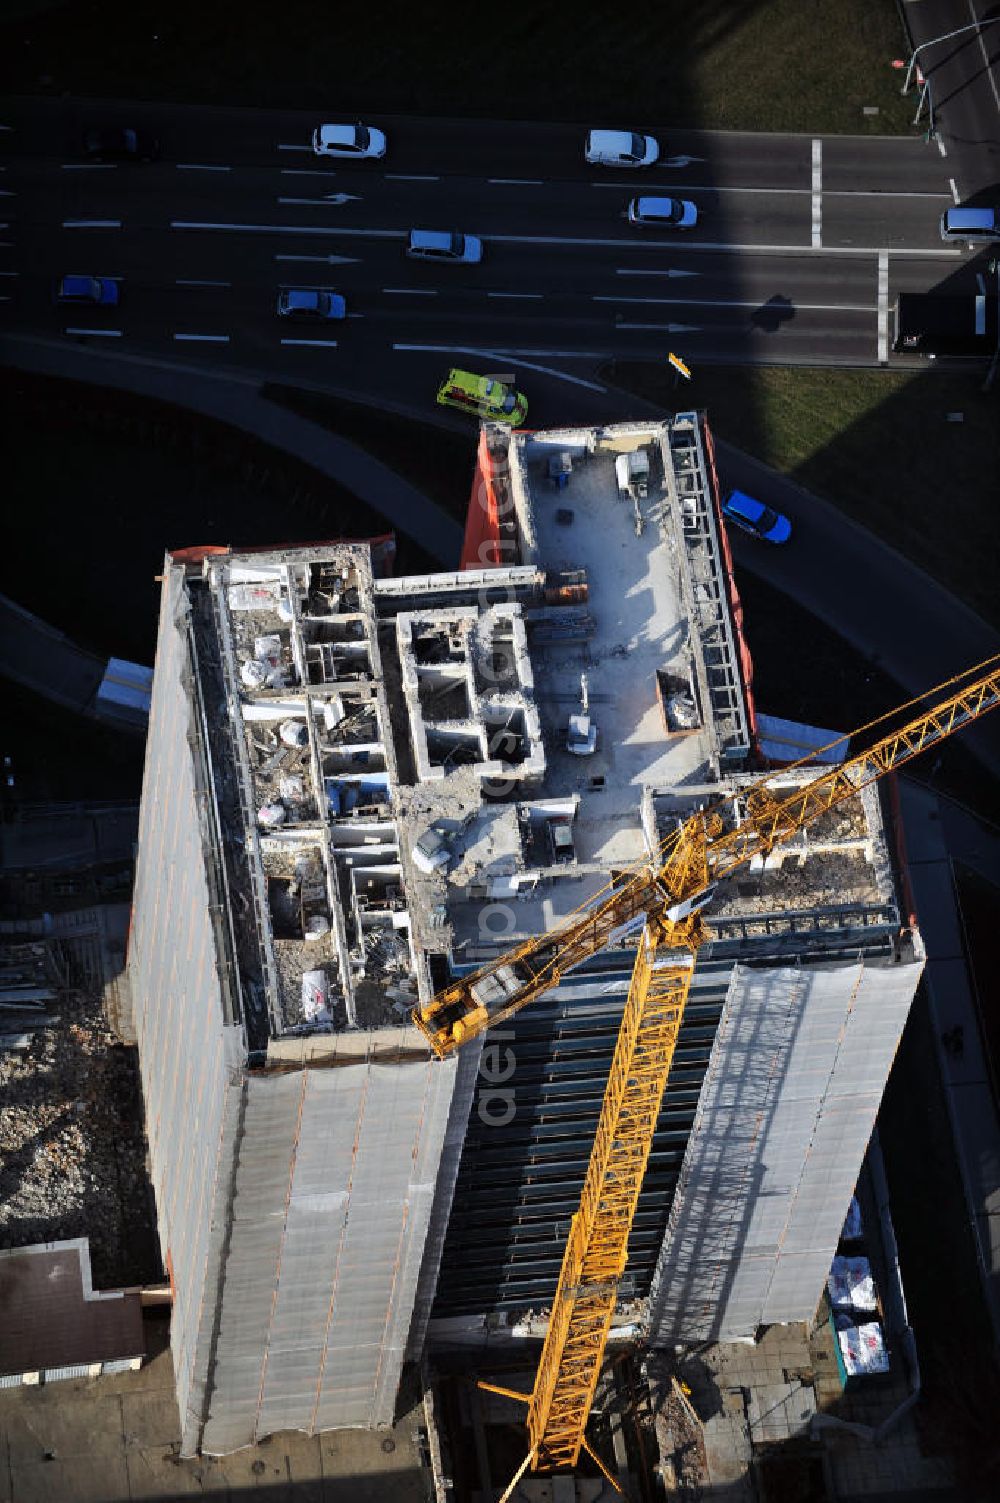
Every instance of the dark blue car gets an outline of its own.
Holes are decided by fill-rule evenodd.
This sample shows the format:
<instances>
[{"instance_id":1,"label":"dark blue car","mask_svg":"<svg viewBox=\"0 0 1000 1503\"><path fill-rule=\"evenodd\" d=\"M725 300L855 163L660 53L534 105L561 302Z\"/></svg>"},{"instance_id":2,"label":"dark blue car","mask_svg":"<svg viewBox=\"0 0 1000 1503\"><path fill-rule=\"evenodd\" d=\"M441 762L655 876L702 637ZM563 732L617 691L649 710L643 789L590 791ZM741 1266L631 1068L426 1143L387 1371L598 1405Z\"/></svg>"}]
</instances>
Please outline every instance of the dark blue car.
<instances>
[{"instance_id":1,"label":"dark blue car","mask_svg":"<svg viewBox=\"0 0 1000 1503\"><path fill-rule=\"evenodd\" d=\"M739 490L733 490L723 504L722 511L727 520L751 535L774 544L787 542L791 535L791 523L786 517Z\"/></svg>"},{"instance_id":2,"label":"dark blue car","mask_svg":"<svg viewBox=\"0 0 1000 1503\"><path fill-rule=\"evenodd\" d=\"M119 303L120 291L118 283L112 279L79 275L66 275L57 283L55 299L58 304L116 307Z\"/></svg>"}]
</instances>

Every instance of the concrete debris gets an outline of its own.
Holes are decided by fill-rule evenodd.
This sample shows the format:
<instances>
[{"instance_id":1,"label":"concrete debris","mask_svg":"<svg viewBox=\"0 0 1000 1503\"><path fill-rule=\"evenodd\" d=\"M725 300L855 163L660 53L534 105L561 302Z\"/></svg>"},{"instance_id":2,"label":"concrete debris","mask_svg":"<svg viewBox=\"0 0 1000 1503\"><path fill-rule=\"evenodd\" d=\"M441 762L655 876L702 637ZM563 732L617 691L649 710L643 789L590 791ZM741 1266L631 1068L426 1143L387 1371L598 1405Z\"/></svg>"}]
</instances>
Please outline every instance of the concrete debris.
<instances>
[{"instance_id":1,"label":"concrete debris","mask_svg":"<svg viewBox=\"0 0 1000 1503\"><path fill-rule=\"evenodd\" d=\"M103 1018L100 1001L93 995L66 992L59 998L60 1015L34 1031L25 1050L0 1052L0 1092L5 1106L0 1116L0 1240L7 1248L82 1236L89 1237L95 1287L121 1287L149 1281L159 1276L153 1229L152 1197L146 1174L139 1084L134 1052L119 1043Z\"/></svg>"}]
</instances>

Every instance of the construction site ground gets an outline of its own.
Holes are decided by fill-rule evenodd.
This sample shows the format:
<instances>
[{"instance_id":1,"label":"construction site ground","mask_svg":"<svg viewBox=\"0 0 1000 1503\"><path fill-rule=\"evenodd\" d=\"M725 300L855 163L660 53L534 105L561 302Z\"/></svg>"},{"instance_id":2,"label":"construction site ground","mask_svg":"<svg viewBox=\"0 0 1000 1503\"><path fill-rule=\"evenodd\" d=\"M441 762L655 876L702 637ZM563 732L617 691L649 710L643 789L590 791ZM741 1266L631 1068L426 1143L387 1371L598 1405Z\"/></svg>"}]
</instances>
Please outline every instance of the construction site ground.
<instances>
[{"instance_id":1,"label":"construction site ground","mask_svg":"<svg viewBox=\"0 0 1000 1503\"><path fill-rule=\"evenodd\" d=\"M70 1380L0 1391L0 1503L122 1503L153 1499L160 1503L206 1495L225 1503L251 1493L256 1503L423 1503L428 1495L416 1436L422 1417L415 1389L401 1405L402 1418L391 1432L349 1430L313 1437L290 1431L223 1458L181 1459L178 1454L180 1432L165 1319L146 1320L149 1361L139 1372L90 1380Z\"/></svg>"}]
</instances>

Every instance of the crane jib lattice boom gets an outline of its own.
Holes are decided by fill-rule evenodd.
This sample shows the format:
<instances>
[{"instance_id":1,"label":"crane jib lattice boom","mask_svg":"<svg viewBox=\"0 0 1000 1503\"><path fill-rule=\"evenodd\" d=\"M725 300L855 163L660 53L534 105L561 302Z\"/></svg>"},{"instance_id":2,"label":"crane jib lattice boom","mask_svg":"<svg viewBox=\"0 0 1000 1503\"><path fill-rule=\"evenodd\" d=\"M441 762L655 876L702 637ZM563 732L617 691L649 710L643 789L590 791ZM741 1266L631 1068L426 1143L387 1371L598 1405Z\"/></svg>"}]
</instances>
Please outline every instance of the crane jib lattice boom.
<instances>
[{"instance_id":1,"label":"crane jib lattice boom","mask_svg":"<svg viewBox=\"0 0 1000 1503\"><path fill-rule=\"evenodd\" d=\"M585 1441L585 1429L627 1258L628 1239L692 979L696 955L705 935L700 911L721 878L787 840L820 815L1000 703L1000 657L942 685L953 692L841 764L825 770L783 796L775 796L763 779L744 792L742 818L728 831L717 811L702 811L685 821L661 846L656 858L626 872L556 933L529 942L443 990L413 1017L440 1057L511 1014L556 983L561 975L594 953L641 913L645 920L578 1211L572 1221L528 1413L531 1467L549 1469L574 1466Z\"/></svg>"},{"instance_id":2,"label":"crane jib lattice boom","mask_svg":"<svg viewBox=\"0 0 1000 1503\"><path fill-rule=\"evenodd\" d=\"M427 1004L414 1010L411 1018L440 1058L486 1029L506 1019L557 983L562 975L605 947L618 929L664 902L671 908L693 901L712 883L788 839L821 814L993 708L1000 700L1000 657L969 671L979 676L837 766L827 768L783 798L773 797L764 778L744 792L745 814L742 824L726 832L712 812L700 811L685 821L661 846L656 856L626 870L553 932L529 940L443 988Z\"/></svg>"}]
</instances>

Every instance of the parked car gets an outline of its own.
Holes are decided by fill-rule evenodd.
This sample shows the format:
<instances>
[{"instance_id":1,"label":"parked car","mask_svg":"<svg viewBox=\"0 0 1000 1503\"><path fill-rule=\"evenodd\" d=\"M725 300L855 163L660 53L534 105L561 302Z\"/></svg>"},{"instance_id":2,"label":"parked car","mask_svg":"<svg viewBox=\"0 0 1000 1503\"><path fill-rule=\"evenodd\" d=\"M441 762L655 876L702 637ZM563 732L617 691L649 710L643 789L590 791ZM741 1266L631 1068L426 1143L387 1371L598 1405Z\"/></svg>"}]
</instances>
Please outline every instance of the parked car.
<instances>
[{"instance_id":1,"label":"parked car","mask_svg":"<svg viewBox=\"0 0 1000 1503\"><path fill-rule=\"evenodd\" d=\"M56 303L62 305L83 305L109 307L117 307L120 299L120 289L117 281L107 278L78 275L68 275L61 278L56 286L55 299Z\"/></svg>"},{"instance_id":2,"label":"parked car","mask_svg":"<svg viewBox=\"0 0 1000 1503\"><path fill-rule=\"evenodd\" d=\"M339 320L346 317L346 305L344 297L338 293L320 289L298 289L284 288L279 290L277 302L277 312L279 316L305 321Z\"/></svg>"},{"instance_id":3,"label":"parked car","mask_svg":"<svg viewBox=\"0 0 1000 1503\"><path fill-rule=\"evenodd\" d=\"M636 168L655 164L661 149L656 139L649 135L627 131L598 129L589 132L586 139L585 157L588 164L622 168Z\"/></svg>"},{"instance_id":4,"label":"parked car","mask_svg":"<svg viewBox=\"0 0 1000 1503\"><path fill-rule=\"evenodd\" d=\"M668 197L639 196L632 199L628 206L627 216L629 221L634 224L668 228L690 228L697 223L697 206L690 201Z\"/></svg>"},{"instance_id":5,"label":"parked car","mask_svg":"<svg viewBox=\"0 0 1000 1503\"><path fill-rule=\"evenodd\" d=\"M1000 240L1000 210L996 207L952 207L944 210L940 220L940 234L943 241L957 241L990 242Z\"/></svg>"},{"instance_id":6,"label":"parked car","mask_svg":"<svg viewBox=\"0 0 1000 1503\"><path fill-rule=\"evenodd\" d=\"M160 155L159 142L152 134L129 127L124 128L94 129L87 131L83 139L84 154L90 159L97 161L153 161Z\"/></svg>"},{"instance_id":7,"label":"parked car","mask_svg":"<svg viewBox=\"0 0 1000 1503\"><path fill-rule=\"evenodd\" d=\"M477 263L482 260L483 252L482 242L478 237L457 232L444 232L413 229L409 233L406 251L408 257L433 260L447 260L468 263Z\"/></svg>"},{"instance_id":8,"label":"parked car","mask_svg":"<svg viewBox=\"0 0 1000 1503\"><path fill-rule=\"evenodd\" d=\"M312 134L312 145L314 154L339 158L377 159L384 156L386 151L386 137L381 130L358 122L351 124L324 124L317 127Z\"/></svg>"},{"instance_id":9,"label":"parked car","mask_svg":"<svg viewBox=\"0 0 1000 1503\"><path fill-rule=\"evenodd\" d=\"M526 398L512 386L495 378L452 368L438 390L436 400L438 404L454 407L477 416L503 422L515 427L521 426L526 418L528 407Z\"/></svg>"},{"instance_id":10,"label":"parked car","mask_svg":"<svg viewBox=\"0 0 1000 1503\"><path fill-rule=\"evenodd\" d=\"M732 490L723 504L722 511L727 520L751 535L774 544L785 543L791 536L791 523L787 518L742 491Z\"/></svg>"}]
</instances>

